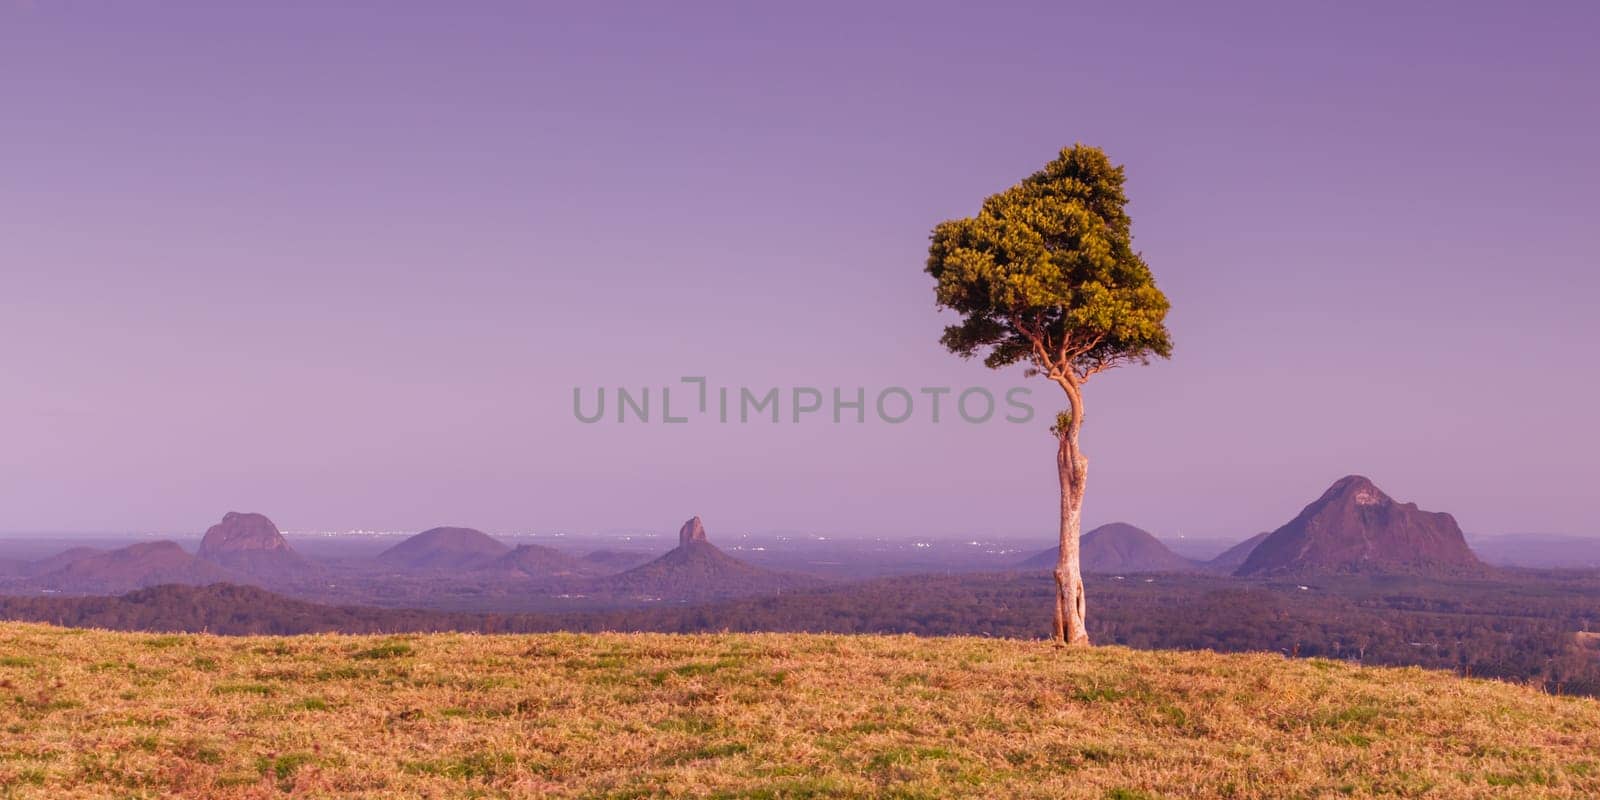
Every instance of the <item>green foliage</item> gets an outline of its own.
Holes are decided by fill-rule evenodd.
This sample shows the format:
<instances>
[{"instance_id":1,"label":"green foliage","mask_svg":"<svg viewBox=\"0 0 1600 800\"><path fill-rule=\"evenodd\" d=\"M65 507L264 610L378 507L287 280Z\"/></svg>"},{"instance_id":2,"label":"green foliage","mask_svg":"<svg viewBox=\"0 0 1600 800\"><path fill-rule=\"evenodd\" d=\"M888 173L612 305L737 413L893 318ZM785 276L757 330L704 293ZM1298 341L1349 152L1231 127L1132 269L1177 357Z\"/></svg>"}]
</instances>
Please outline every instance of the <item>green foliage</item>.
<instances>
[{"instance_id":1,"label":"green foliage","mask_svg":"<svg viewBox=\"0 0 1600 800\"><path fill-rule=\"evenodd\" d=\"M1041 372L1079 382L1099 371L1131 361L1146 362L1152 356L1167 358L1173 349L1164 319L1169 305L1139 253L1132 246L1131 221L1125 211L1124 174L1100 149L1079 144L1061 151L1060 156L1013 187L985 200L978 216L941 222L932 232L926 271L936 279L937 304L963 314L962 323L947 327L941 340L951 351L967 358L982 354L991 369L1025 361Z\"/></svg>"},{"instance_id":2,"label":"green foliage","mask_svg":"<svg viewBox=\"0 0 1600 800\"><path fill-rule=\"evenodd\" d=\"M412 648L407 643L388 643L353 653L351 657L358 660L379 660L403 657L411 654Z\"/></svg>"},{"instance_id":3,"label":"green foliage","mask_svg":"<svg viewBox=\"0 0 1600 800\"><path fill-rule=\"evenodd\" d=\"M278 782L279 788L285 791L290 791L293 787L293 777L296 771L307 764L314 764L316 760L314 756L308 753L292 753L278 756L263 756L258 758L256 765L258 772L274 776Z\"/></svg>"}]
</instances>

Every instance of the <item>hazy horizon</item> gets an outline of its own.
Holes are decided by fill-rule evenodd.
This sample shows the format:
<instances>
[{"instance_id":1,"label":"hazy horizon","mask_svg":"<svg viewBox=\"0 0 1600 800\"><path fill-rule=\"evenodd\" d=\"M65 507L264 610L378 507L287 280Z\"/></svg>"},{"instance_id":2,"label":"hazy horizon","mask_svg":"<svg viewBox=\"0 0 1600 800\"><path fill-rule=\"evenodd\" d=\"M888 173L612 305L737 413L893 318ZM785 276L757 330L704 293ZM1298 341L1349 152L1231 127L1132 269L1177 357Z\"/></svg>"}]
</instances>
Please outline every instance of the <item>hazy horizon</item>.
<instances>
[{"instance_id":1,"label":"hazy horizon","mask_svg":"<svg viewBox=\"0 0 1600 800\"><path fill-rule=\"evenodd\" d=\"M707 525L712 539L724 541L750 536L762 538L804 536L850 541L927 539L941 541L957 540L972 537L990 537L999 542L1011 543L1040 542L1042 547L1050 544L1058 532L1054 530L1018 531L981 530L936 532L867 533L840 529L744 528L721 532ZM588 538L630 536L673 539L681 522L657 527L538 529L523 527L497 528L477 528L496 537L523 538ZM113 540L122 537L151 537L200 539L209 525L198 528L47 529L0 529L0 539L56 536ZM407 537L434 527L474 527L469 522L447 521L406 528L356 528L280 527L281 533L288 539L316 537ZM1600 539L1596 533L1540 531L1484 531L1464 530L1464 535L1469 541L1525 537L1531 539ZM1147 530L1154 536L1166 542L1187 541L1198 543L1237 543L1256 535L1274 530L1282 524L1249 533L1208 535L1186 533L1181 530ZM1125 523L1145 528L1133 520L1114 518L1103 522L1084 524L1083 533L1110 523Z\"/></svg>"},{"instance_id":2,"label":"hazy horizon","mask_svg":"<svg viewBox=\"0 0 1600 800\"><path fill-rule=\"evenodd\" d=\"M1448 9L1226 7L880 7L553 9L491 3L467 10L399 2L380 15L351 9L7 5L0 9L0 83L9 99L0 234L0 531L203 531L229 510L261 511L287 530L472 526L487 530L667 529L698 513L711 531L850 530L865 536L1054 535L1058 506L1053 444L1042 423L581 424L572 413L573 388L676 386L684 375L731 387L1029 387L1040 410L1061 405L1047 383L945 354L924 261L931 226L964 215L1077 140L1102 147L1128 171L1135 240L1172 303L1173 360L1099 375L1087 386L1088 526L1124 519L1163 536L1239 539L1280 526L1344 474L1364 473L1397 500L1452 514L1473 535L1600 533L1592 491L1600 432L1583 422L1600 381L1594 358L1600 168L1600 56L1591 41L1600 12L1593 4Z\"/></svg>"}]
</instances>

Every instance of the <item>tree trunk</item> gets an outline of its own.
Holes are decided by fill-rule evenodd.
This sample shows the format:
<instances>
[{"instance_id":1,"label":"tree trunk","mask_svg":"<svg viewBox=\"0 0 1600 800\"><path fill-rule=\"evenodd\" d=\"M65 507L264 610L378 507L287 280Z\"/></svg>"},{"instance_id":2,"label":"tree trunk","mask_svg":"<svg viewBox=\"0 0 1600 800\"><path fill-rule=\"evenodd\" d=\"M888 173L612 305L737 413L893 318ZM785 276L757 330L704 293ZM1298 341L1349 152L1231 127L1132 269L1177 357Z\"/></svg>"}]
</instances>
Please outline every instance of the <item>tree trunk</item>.
<instances>
[{"instance_id":1,"label":"tree trunk","mask_svg":"<svg viewBox=\"0 0 1600 800\"><path fill-rule=\"evenodd\" d=\"M1057 459L1060 489L1060 553L1054 573L1057 589L1054 625L1054 638L1058 645L1090 645L1086 624L1086 602L1081 570L1079 541L1081 512L1086 481L1087 460L1077 448L1078 427L1081 420L1081 406L1075 403L1069 425L1058 432L1058 450Z\"/></svg>"}]
</instances>

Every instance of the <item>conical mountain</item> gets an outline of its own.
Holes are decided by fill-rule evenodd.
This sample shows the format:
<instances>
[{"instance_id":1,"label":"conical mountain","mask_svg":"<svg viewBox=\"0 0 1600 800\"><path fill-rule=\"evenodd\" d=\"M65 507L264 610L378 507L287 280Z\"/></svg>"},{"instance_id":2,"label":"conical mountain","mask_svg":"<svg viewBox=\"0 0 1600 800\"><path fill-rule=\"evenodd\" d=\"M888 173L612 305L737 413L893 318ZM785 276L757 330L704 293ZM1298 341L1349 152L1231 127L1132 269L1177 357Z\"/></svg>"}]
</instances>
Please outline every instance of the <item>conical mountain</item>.
<instances>
[{"instance_id":1,"label":"conical mountain","mask_svg":"<svg viewBox=\"0 0 1600 800\"><path fill-rule=\"evenodd\" d=\"M1421 511L1414 503L1398 503L1363 476L1351 475L1339 480L1288 523L1274 531L1257 546L1234 574L1242 576L1347 573L1388 573L1430 575L1479 574L1487 569L1467 545L1460 529L1451 514Z\"/></svg>"},{"instance_id":2,"label":"conical mountain","mask_svg":"<svg viewBox=\"0 0 1600 800\"><path fill-rule=\"evenodd\" d=\"M1080 555L1082 572L1090 573L1178 572L1196 570L1197 563L1178 555L1148 532L1128 523L1114 522L1095 528L1080 537ZM1026 559L1020 566L1025 569L1053 569L1059 557L1059 547L1054 547Z\"/></svg>"},{"instance_id":3,"label":"conical mountain","mask_svg":"<svg viewBox=\"0 0 1600 800\"><path fill-rule=\"evenodd\" d=\"M393 568L421 570L448 570L479 569L513 550L510 546L478 530L460 527L436 527L411 536L379 554L375 559L382 565Z\"/></svg>"},{"instance_id":4,"label":"conical mountain","mask_svg":"<svg viewBox=\"0 0 1600 800\"><path fill-rule=\"evenodd\" d=\"M810 577L760 568L728 555L707 540L705 528L697 515L685 523L679 531L679 545L660 558L622 573L599 579L594 588L604 593L644 596L665 600L702 600L775 593L785 590L820 585L822 581Z\"/></svg>"}]
</instances>

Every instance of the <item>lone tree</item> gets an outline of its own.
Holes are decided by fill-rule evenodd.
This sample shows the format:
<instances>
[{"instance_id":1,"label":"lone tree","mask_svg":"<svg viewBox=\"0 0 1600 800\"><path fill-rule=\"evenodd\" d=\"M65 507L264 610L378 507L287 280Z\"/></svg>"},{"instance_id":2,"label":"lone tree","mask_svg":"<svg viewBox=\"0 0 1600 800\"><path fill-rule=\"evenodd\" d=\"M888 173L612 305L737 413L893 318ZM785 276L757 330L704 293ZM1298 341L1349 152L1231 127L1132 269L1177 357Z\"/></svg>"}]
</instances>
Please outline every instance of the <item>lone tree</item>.
<instances>
[{"instance_id":1,"label":"lone tree","mask_svg":"<svg viewBox=\"0 0 1600 800\"><path fill-rule=\"evenodd\" d=\"M1172 346L1164 321L1169 305L1140 254L1132 248L1131 220L1125 211L1124 172L1099 149L1079 144L1061 151L1060 156L1014 186L985 200L977 216L941 222L932 232L926 271L935 278L938 306L958 311L965 319L945 329L941 341L951 351L966 358L982 354L987 367L998 369L1023 361L1029 375L1045 375L1065 392L1068 404L1051 430L1056 439L1060 495L1060 555L1054 572L1057 588L1053 631L1057 643L1088 645L1079 550L1080 519L1086 484L1087 461L1078 444L1084 418L1083 385L1097 373L1130 362L1147 363L1152 356L1169 357Z\"/></svg>"}]
</instances>

